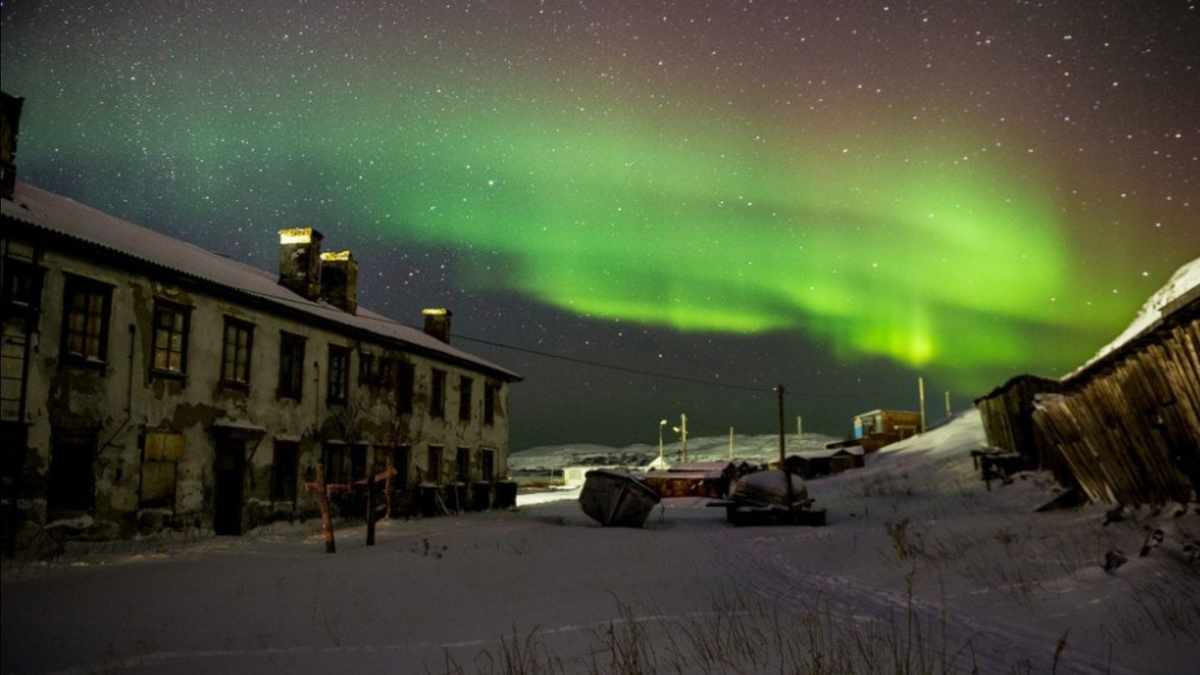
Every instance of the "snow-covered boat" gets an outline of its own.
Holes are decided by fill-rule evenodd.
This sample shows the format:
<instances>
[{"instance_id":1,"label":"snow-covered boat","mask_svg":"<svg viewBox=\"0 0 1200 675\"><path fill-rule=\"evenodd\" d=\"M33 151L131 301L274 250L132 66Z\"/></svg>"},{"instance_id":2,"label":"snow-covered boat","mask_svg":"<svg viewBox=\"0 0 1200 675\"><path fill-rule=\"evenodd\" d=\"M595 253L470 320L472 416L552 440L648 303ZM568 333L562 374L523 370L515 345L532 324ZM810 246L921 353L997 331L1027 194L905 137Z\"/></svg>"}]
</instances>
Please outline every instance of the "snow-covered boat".
<instances>
[{"instance_id":1,"label":"snow-covered boat","mask_svg":"<svg viewBox=\"0 0 1200 675\"><path fill-rule=\"evenodd\" d=\"M642 527L653 508L660 500L659 495L634 476L612 470L598 469L587 472L584 485L579 498L580 506L584 513L604 526Z\"/></svg>"},{"instance_id":2,"label":"snow-covered boat","mask_svg":"<svg viewBox=\"0 0 1200 675\"><path fill-rule=\"evenodd\" d=\"M735 525L766 524L784 524L825 525L825 510L814 508L803 479L796 475L776 470L751 473L738 480L734 491L729 499L709 502L708 506L726 508L728 522Z\"/></svg>"}]
</instances>

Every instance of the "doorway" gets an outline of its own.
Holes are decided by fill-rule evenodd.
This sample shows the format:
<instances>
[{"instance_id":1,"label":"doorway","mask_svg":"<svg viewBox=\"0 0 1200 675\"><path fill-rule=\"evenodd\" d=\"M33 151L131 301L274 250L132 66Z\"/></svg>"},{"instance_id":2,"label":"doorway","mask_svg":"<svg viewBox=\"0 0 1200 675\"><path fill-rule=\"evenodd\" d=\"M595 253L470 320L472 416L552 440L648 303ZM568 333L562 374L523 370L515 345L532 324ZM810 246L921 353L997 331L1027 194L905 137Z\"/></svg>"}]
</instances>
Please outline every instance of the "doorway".
<instances>
[{"instance_id":1,"label":"doorway","mask_svg":"<svg viewBox=\"0 0 1200 675\"><path fill-rule=\"evenodd\" d=\"M216 535L240 535L242 530L243 485L245 470L245 441L232 439L219 439L216 445L216 454L214 470L214 511L213 528Z\"/></svg>"}]
</instances>

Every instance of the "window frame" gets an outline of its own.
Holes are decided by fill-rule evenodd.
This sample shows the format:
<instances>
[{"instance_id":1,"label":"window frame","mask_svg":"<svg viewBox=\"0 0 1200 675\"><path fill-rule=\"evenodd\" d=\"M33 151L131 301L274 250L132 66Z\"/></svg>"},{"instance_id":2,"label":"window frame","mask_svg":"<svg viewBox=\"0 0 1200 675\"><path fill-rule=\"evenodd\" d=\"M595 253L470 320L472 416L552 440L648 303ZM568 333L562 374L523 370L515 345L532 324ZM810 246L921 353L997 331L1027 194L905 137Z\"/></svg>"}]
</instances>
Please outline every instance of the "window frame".
<instances>
[{"instance_id":1,"label":"window frame","mask_svg":"<svg viewBox=\"0 0 1200 675\"><path fill-rule=\"evenodd\" d=\"M436 368L431 368L430 392L429 413L431 418L444 419L446 411L446 387L448 375L447 371Z\"/></svg>"},{"instance_id":2,"label":"window frame","mask_svg":"<svg viewBox=\"0 0 1200 675\"><path fill-rule=\"evenodd\" d=\"M485 382L484 390L483 413L483 423L490 426L495 424L495 415L497 399L499 395L500 385L494 382Z\"/></svg>"},{"instance_id":3,"label":"window frame","mask_svg":"<svg viewBox=\"0 0 1200 675\"><path fill-rule=\"evenodd\" d=\"M252 364L254 329L256 325L245 320L225 315L221 353L220 376L221 386L243 389L249 389ZM238 338L231 343L230 339L231 329ZM245 341L243 346L240 336L244 333ZM244 353L244 363L239 363ZM239 379L239 365L242 372ZM233 348L232 361L230 352Z\"/></svg>"},{"instance_id":4,"label":"window frame","mask_svg":"<svg viewBox=\"0 0 1200 675\"><path fill-rule=\"evenodd\" d=\"M150 365L150 372L153 376L178 379L187 377L190 328L190 319L193 307L163 298L155 298L152 313L152 331ZM164 327L159 318L169 311L173 317L179 317L180 326ZM172 354L179 354L179 369L174 369L170 367ZM170 339L176 335L180 337L178 351L172 347ZM166 367L158 367L159 353L166 354ZM159 335L164 333L168 336L166 345L160 346Z\"/></svg>"},{"instance_id":5,"label":"window frame","mask_svg":"<svg viewBox=\"0 0 1200 675\"><path fill-rule=\"evenodd\" d=\"M327 358L327 377L326 400L327 405L345 405L349 399L351 358L352 351L350 347L334 344L329 344ZM335 362L341 362L341 366L335 370L334 366Z\"/></svg>"},{"instance_id":6,"label":"window frame","mask_svg":"<svg viewBox=\"0 0 1200 675\"><path fill-rule=\"evenodd\" d=\"M65 273L61 344L60 353L63 364L80 365L102 368L108 364L107 354L111 321L113 285L85 277ZM77 331L72 328L73 318L77 309L73 300L81 294L86 298L83 309L83 327ZM72 341L77 334L83 342L79 351L72 350ZM99 323L94 333L90 330L95 312ZM99 299L100 308L93 307L93 299ZM87 345L95 340L94 354Z\"/></svg>"},{"instance_id":7,"label":"window frame","mask_svg":"<svg viewBox=\"0 0 1200 675\"><path fill-rule=\"evenodd\" d=\"M276 392L277 398L301 401L303 397L304 379L304 365L307 337L281 330L280 335L279 368L279 375Z\"/></svg>"},{"instance_id":8,"label":"window frame","mask_svg":"<svg viewBox=\"0 0 1200 675\"><path fill-rule=\"evenodd\" d=\"M426 468L426 474L425 481L440 485L442 477L442 465L444 461L444 446L440 445L427 445Z\"/></svg>"},{"instance_id":9,"label":"window frame","mask_svg":"<svg viewBox=\"0 0 1200 675\"><path fill-rule=\"evenodd\" d=\"M415 364L402 360L397 363L396 408L398 413L402 415L412 413L414 409L414 401L416 374Z\"/></svg>"},{"instance_id":10,"label":"window frame","mask_svg":"<svg viewBox=\"0 0 1200 675\"><path fill-rule=\"evenodd\" d=\"M5 256L2 263L3 273L0 279L0 303L9 311L14 313L21 312L35 314L40 310L45 272L43 267L31 261Z\"/></svg>"},{"instance_id":11,"label":"window frame","mask_svg":"<svg viewBox=\"0 0 1200 675\"><path fill-rule=\"evenodd\" d=\"M473 392L474 378L466 375L460 375L459 408L458 415L459 421L470 422L473 414Z\"/></svg>"}]
</instances>

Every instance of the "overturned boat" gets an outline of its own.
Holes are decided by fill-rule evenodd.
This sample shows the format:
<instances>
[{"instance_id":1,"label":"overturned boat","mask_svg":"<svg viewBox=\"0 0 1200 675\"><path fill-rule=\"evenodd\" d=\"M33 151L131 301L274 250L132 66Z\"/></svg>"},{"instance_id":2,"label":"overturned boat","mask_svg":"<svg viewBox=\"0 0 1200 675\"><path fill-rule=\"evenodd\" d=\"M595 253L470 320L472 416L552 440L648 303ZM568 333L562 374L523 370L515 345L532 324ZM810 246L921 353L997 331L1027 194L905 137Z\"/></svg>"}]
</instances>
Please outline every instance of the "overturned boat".
<instances>
[{"instance_id":1,"label":"overturned boat","mask_svg":"<svg viewBox=\"0 0 1200 675\"><path fill-rule=\"evenodd\" d=\"M781 524L812 525L825 525L825 509L814 508L803 479L796 475L775 470L751 473L738 480L734 491L728 499L709 502L708 506L725 508L728 522L735 525Z\"/></svg>"},{"instance_id":2,"label":"overturned boat","mask_svg":"<svg viewBox=\"0 0 1200 675\"><path fill-rule=\"evenodd\" d=\"M580 506L584 513L604 526L634 527L639 528L643 526L654 506L660 502L660 497L656 492L636 477L620 472L604 469L597 469L588 472L579 498Z\"/></svg>"}]
</instances>

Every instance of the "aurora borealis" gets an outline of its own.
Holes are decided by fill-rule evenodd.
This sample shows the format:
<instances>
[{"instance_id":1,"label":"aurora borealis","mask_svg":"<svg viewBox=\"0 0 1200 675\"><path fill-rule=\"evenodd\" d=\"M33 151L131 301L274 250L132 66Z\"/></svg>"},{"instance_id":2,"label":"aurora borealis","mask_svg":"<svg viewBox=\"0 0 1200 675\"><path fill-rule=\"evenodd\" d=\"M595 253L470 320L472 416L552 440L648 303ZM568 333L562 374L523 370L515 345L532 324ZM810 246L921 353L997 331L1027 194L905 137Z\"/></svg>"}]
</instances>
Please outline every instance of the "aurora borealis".
<instances>
[{"instance_id":1,"label":"aurora borealis","mask_svg":"<svg viewBox=\"0 0 1200 675\"><path fill-rule=\"evenodd\" d=\"M1070 371L1123 329L1146 297L1199 252L1200 14L1195 2L909 2L431 2L330 2L83 3L6 1L1 15L3 89L27 98L18 151L19 178L273 271L277 228L305 224L323 230L332 249L350 248L360 258L361 304L414 324L422 306L449 305L460 335L632 368L766 390L783 381L812 429L843 434L851 414L878 407L914 408L916 376L954 395L957 408L1018 372L1058 375ZM463 341L462 346L512 367L528 378L513 391L513 446L556 441L649 442L659 419L684 412L712 430L770 431L773 412L763 396L596 370Z\"/></svg>"}]
</instances>

